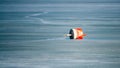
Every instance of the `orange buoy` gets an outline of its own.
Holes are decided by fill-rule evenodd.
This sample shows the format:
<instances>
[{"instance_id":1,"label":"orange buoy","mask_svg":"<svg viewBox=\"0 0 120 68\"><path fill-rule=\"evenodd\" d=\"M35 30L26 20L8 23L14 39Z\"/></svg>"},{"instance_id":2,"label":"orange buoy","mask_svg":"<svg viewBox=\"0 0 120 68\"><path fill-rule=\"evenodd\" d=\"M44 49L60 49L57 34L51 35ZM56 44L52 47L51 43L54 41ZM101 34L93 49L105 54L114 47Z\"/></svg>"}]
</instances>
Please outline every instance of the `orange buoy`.
<instances>
[{"instance_id":1,"label":"orange buoy","mask_svg":"<svg viewBox=\"0 0 120 68\"><path fill-rule=\"evenodd\" d=\"M69 34L67 34L65 35L70 37L70 39L83 39L84 36L86 36L86 34L84 34L82 29L80 28L73 28L75 29L70 29Z\"/></svg>"}]
</instances>

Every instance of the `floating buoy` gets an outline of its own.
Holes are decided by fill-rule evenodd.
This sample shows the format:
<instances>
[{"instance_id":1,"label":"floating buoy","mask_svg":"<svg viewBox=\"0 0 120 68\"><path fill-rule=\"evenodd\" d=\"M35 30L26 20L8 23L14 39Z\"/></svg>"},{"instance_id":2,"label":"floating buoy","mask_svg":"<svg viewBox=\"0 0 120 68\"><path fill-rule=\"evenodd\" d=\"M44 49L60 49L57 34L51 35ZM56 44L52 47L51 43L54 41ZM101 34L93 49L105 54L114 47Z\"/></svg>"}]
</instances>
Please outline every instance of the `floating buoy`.
<instances>
[{"instance_id":1,"label":"floating buoy","mask_svg":"<svg viewBox=\"0 0 120 68\"><path fill-rule=\"evenodd\" d=\"M64 35L67 36L69 36L70 39L83 39L84 36L86 36L86 34L84 34L82 29L80 28L73 28L75 29L70 29L69 34Z\"/></svg>"}]
</instances>

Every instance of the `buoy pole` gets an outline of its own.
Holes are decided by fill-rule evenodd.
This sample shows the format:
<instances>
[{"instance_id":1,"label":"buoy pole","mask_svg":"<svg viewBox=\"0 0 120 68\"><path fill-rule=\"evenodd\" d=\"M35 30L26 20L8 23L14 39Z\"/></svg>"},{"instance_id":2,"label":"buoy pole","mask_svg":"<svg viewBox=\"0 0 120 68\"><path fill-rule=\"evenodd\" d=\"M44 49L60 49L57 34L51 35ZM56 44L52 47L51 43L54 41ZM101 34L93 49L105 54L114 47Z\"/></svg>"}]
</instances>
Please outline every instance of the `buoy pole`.
<instances>
[{"instance_id":1,"label":"buoy pole","mask_svg":"<svg viewBox=\"0 0 120 68\"><path fill-rule=\"evenodd\" d=\"M71 36L71 34L64 34L65 37L67 37Z\"/></svg>"}]
</instances>

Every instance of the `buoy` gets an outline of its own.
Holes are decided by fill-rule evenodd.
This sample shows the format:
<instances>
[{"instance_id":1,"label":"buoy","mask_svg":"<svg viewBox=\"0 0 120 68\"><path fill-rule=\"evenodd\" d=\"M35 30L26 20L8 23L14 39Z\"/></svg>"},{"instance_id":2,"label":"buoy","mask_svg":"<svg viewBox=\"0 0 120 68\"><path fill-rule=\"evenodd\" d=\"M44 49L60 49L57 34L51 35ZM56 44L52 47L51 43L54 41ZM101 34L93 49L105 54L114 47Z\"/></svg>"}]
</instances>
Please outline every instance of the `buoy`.
<instances>
[{"instance_id":1,"label":"buoy","mask_svg":"<svg viewBox=\"0 0 120 68\"><path fill-rule=\"evenodd\" d=\"M82 29L80 28L72 28L74 29L70 29L69 34L64 35L67 36L69 36L70 39L83 39L84 36L86 36L86 34L84 34Z\"/></svg>"}]
</instances>

